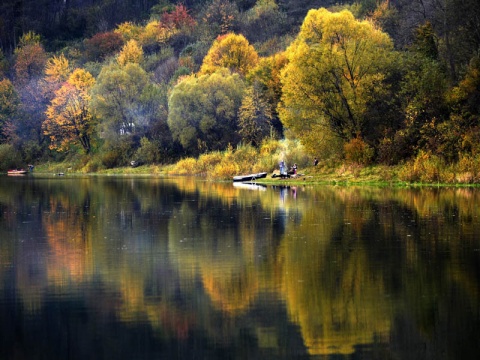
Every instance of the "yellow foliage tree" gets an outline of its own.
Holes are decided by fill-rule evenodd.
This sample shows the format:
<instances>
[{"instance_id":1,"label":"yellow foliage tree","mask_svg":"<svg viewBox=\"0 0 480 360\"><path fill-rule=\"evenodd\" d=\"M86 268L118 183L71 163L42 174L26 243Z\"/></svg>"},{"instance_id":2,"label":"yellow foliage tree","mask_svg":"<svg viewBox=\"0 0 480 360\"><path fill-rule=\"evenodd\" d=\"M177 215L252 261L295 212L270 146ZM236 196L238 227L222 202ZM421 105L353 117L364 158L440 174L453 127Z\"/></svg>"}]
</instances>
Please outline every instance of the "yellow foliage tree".
<instances>
[{"instance_id":1,"label":"yellow foliage tree","mask_svg":"<svg viewBox=\"0 0 480 360\"><path fill-rule=\"evenodd\" d=\"M143 50L139 45L137 41L133 39L129 41L124 46L120 52L117 59L118 64L124 66L129 63L133 63L140 64L143 60Z\"/></svg>"},{"instance_id":2,"label":"yellow foliage tree","mask_svg":"<svg viewBox=\"0 0 480 360\"><path fill-rule=\"evenodd\" d=\"M60 83L66 81L71 71L68 59L67 60L63 54L59 56L54 56L48 59L45 68L45 80L49 83Z\"/></svg>"},{"instance_id":3,"label":"yellow foliage tree","mask_svg":"<svg viewBox=\"0 0 480 360\"><path fill-rule=\"evenodd\" d=\"M239 73L244 76L252 69L255 67L258 62L258 54L254 48L243 35L239 35L231 33L217 38L208 52L203 61L200 71L201 74L209 74L213 73L220 68L226 68L233 72Z\"/></svg>"},{"instance_id":4,"label":"yellow foliage tree","mask_svg":"<svg viewBox=\"0 0 480 360\"><path fill-rule=\"evenodd\" d=\"M50 137L51 143L50 148L62 151L69 149L71 145L80 145L87 154L91 149L91 142L94 128L93 116L89 110L90 96L88 93L95 81L92 75L83 69L76 69L70 76L63 86L55 92L55 96L52 100L45 113L47 118L43 124L44 134Z\"/></svg>"},{"instance_id":5,"label":"yellow foliage tree","mask_svg":"<svg viewBox=\"0 0 480 360\"><path fill-rule=\"evenodd\" d=\"M131 22L124 22L117 26L117 28L113 31L122 35L123 39L127 42L133 39L138 40L140 35L142 31L142 27L135 24Z\"/></svg>"},{"instance_id":6,"label":"yellow foliage tree","mask_svg":"<svg viewBox=\"0 0 480 360\"><path fill-rule=\"evenodd\" d=\"M393 61L393 44L388 35L379 30L370 21L359 21L347 10L336 13L332 13L325 9L309 10L297 38L287 50L288 63L282 71L282 102L279 108L282 123L296 134L303 141L305 146L311 148L318 147L311 132L316 132L318 139L325 136L329 137L333 134L346 141L362 135L370 122L380 120L368 118L369 106L376 101L387 98L387 86L384 81Z\"/></svg>"},{"instance_id":7,"label":"yellow foliage tree","mask_svg":"<svg viewBox=\"0 0 480 360\"><path fill-rule=\"evenodd\" d=\"M139 40L142 45L149 45L165 43L177 32L173 27L169 28L170 27L163 26L161 22L155 20L148 22L140 35Z\"/></svg>"}]
</instances>

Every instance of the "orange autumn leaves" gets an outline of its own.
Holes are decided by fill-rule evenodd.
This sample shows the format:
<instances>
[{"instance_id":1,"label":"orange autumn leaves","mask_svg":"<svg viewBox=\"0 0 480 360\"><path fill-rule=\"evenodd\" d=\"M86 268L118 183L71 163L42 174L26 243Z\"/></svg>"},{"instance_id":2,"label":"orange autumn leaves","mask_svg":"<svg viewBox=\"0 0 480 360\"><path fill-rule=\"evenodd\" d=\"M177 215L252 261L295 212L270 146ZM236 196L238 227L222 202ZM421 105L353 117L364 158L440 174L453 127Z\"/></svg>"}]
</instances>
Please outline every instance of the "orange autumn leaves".
<instances>
[{"instance_id":1,"label":"orange autumn leaves","mask_svg":"<svg viewBox=\"0 0 480 360\"><path fill-rule=\"evenodd\" d=\"M45 113L47 118L43 125L44 134L49 136L51 141L50 148L60 150L67 150L71 144L79 144L87 154L91 149L91 140L94 129L93 117L89 109L90 96L88 92L95 83L93 76L84 69L75 69L68 79L55 93L55 97L52 100Z\"/></svg>"}]
</instances>

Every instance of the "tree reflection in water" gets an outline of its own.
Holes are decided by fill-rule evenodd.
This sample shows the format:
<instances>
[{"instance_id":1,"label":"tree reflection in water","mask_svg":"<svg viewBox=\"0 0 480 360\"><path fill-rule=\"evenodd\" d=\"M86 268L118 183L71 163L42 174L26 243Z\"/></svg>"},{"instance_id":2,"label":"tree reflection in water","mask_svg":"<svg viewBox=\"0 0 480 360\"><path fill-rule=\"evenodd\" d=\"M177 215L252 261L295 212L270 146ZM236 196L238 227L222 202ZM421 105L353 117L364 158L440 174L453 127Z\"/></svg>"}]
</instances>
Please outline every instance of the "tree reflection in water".
<instances>
[{"instance_id":1,"label":"tree reflection in water","mask_svg":"<svg viewBox=\"0 0 480 360\"><path fill-rule=\"evenodd\" d=\"M239 357L285 358L334 355L389 359L408 358L469 358L478 351L479 319L479 209L480 191L473 189L405 189L365 187L233 186L229 183L212 183L189 178L131 178L97 177L59 178L39 177L16 179L0 177L0 272L1 358L32 355L35 348L45 348L51 358L72 354L87 356L100 351L108 357L124 358L157 356L225 358L229 353ZM55 334L66 343L58 344Z\"/></svg>"}]
</instances>

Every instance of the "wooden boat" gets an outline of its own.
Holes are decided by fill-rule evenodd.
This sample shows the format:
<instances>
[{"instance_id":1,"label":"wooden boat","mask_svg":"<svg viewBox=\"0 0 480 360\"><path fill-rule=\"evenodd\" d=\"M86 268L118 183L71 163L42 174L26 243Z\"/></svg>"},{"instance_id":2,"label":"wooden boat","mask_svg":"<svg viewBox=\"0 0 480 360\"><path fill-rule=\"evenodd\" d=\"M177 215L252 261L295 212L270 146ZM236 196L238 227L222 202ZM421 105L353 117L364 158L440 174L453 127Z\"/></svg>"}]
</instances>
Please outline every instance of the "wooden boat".
<instances>
[{"instance_id":1,"label":"wooden boat","mask_svg":"<svg viewBox=\"0 0 480 360\"><path fill-rule=\"evenodd\" d=\"M260 173L256 173L244 175L234 176L233 179L234 182L241 182L250 181L254 181L258 179L264 178L267 176L267 172L262 172Z\"/></svg>"},{"instance_id":2,"label":"wooden boat","mask_svg":"<svg viewBox=\"0 0 480 360\"><path fill-rule=\"evenodd\" d=\"M9 175L24 175L28 173L28 170L22 169L11 169L13 170L8 170L7 173Z\"/></svg>"}]
</instances>

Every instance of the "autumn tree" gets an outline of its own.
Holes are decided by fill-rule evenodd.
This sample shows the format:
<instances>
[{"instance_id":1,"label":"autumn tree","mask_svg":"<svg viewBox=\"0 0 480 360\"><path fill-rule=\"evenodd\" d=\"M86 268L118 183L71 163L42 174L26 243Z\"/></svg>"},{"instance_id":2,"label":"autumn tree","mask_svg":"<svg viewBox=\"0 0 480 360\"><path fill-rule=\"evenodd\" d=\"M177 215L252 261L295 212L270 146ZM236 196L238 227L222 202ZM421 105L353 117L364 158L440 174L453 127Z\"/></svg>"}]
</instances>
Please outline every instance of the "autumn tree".
<instances>
[{"instance_id":1,"label":"autumn tree","mask_svg":"<svg viewBox=\"0 0 480 360\"><path fill-rule=\"evenodd\" d=\"M307 147L315 147L316 145L311 135L314 130L319 140L322 135L321 131L334 134L347 142L358 136L364 136L370 121L382 121L382 119L371 119L368 115L370 105L380 98L386 98L388 87L385 82L393 57L393 46L388 36L373 26L369 21L357 21L350 12L345 10L339 13L332 13L325 9L310 10L296 39L287 50L288 63L282 71L283 92L280 113L282 122L300 138L306 140L305 135L309 136Z\"/></svg>"},{"instance_id":2,"label":"autumn tree","mask_svg":"<svg viewBox=\"0 0 480 360\"><path fill-rule=\"evenodd\" d=\"M253 42L265 41L281 35L287 31L287 14L281 11L275 0L259 0L252 8L242 14L241 20L241 32Z\"/></svg>"},{"instance_id":3,"label":"autumn tree","mask_svg":"<svg viewBox=\"0 0 480 360\"><path fill-rule=\"evenodd\" d=\"M401 88L397 96L402 99L404 120L401 128L395 133L395 157L401 155L400 160L415 155L421 149L435 153L441 148L439 130L438 125L448 118L448 110L445 98L445 93L447 89L447 77L444 66L439 62L430 58L424 54L410 52L405 54L402 66L405 72L401 82Z\"/></svg>"},{"instance_id":4,"label":"autumn tree","mask_svg":"<svg viewBox=\"0 0 480 360\"><path fill-rule=\"evenodd\" d=\"M322 7L328 7L338 3L338 0L277 0L280 10L288 15L288 19L289 23L295 26L300 25L302 21L305 17L309 9L316 9Z\"/></svg>"},{"instance_id":5,"label":"autumn tree","mask_svg":"<svg viewBox=\"0 0 480 360\"><path fill-rule=\"evenodd\" d=\"M173 10L163 12L161 16L161 21L162 25L168 28L185 29L192 29L196 23L193 17L189 13L188 9L182 4L177 4Z\"/></svg>"},{"instance_id":6,"label":"autumn tree","mask_svg":"<svg viewBox=\"0 0 480 360\"><path fill-rule=\"evenodd\" d=\"M73 145L80 145L87 154L91 151L91 141L95 128L92 115L89 109L90 98L89 91L95 83L95 81L91 74L82 69L76 69L70 76L65 84L55 93L55 97L51 102L47 109L46 114L47 118L43 125L45 135L49 136L51 143L50 148L60 151L64 151L68 149Z\"/></svg>"},{"instance_id":7,"label":"autumn tree","mask_svg":"<svg viewBox=\"0 0 480 360\"><path fill-rule=\"evenodd\" d=\"M15 61L14 66L16 78L18 82L24 84L33 78L36 78L42 75L47 58L47 56L43 47L40 42L40 38L37 34L30 32L23 35L18 46L15 50Z\"/></svg>"},{"instance_id":8,"label":"autumn tree","mask_svg":"<svg viewBox=\"0 0 480 360\"><path fill-rule=\"evenodd\" d=\"M451 111L450 117L439 127L442 143L439 150L445 158L456 160L459 154L478 156L480 153L480 57L474 57L471 61L464 77L458 84L447 92L447 101Z\"/></svg>"},{"instance_id":9,"label":"autumn tree","mask_svg":"<svg viewBox=\"0 0 480 360\"><path fill-rule=\"evenodd\" d=\"M253 86L246 89L239 112L239 133L243 141L257 147L261 144L262 140L268 137L272 132L272 115L271 108L261 95L261 93Z\"/></svg>"},{"instance_id":10,"label":"autumn tree","mask_svg":"<svg viewBox=\"0 0 480 360\"><path fill-rule=\"evenodd\" d=\"M11 133L16 139L18 148L22 150L27 159L33 159L39 156L41 144L45 141L42 129L42 124L45 118L44 114L49 102L49 96L45 90L44 77L43 73L47 59L46 53L41 43L40 36L33 32L28 32L21 37L18 45L14 53L14 62L13 69L15 73L14 84L20 98L18 110L19 115L16 119L14 129Z\"/></svg>"},{"instance_id":11,"label":"autumn tree","mask_svg":"<svg viewBox=\"0 0 480 360\"><path fill-rule=\"evenodd\" d=\"M101 61L114 54L120 50L123 45L123 39L121 34L117 32L108 32L98 33L93 36L85 41L85 53L87 57L90 61Z\"/></svg>"},{"instance_id":12,"label":"autumn tree","mask_svg":"<svg viewBox=\"0 0 480 360\"><path fill-rule=\"evenodd\" d=\"M255 87L258 94L269 106L269 112L271 115L271 124L279 136L283 135L283 127L280 121L277 109L281 98L282 86L280 79L281 70L287 65L287 58L285 52L280 52L271 56L263 58L260 58L258 64L247 74L247 82Z\"/></svg>"},{"instance_id":13,"label":"autumn tree","mask_svg":"<svg viewBox=\"0 0 480 360\"><path fill-rule=\"evenodd\" d=\"M49 83L61 83L67 80L69 75L71 71L68 59L62 54L59 56L54 56L48 59L46 63L45 70L45 80Z\"/></svg>"},{"instance_id":14,"label":"autumn tree","mask_svg":"<svg viewBox=\"0 0 480 360\"><path fill-rule=\"evenodd\" d=\"M209 150L224 150L228 144L234 145L238 143L239 139L237 132L238 126L238 112L240 107L244 89L244 83L239 75L230 73L226 68L212 74L187 77L174 87L169 98L169 107L168 124L172 132L173 137L181 143L187 153L196 154Z\"/></svg>"},{"instance_id":15,"label":"autumn tree","mask_svg":"<svg viewBox=\"0 0 480 360\"><path fill-rule=\"evenodd\" d=\"M129 21L119 24L114 31L116 33L121 35L124 41L125 42L129 42L128 41L133 39L138 41L139 37L142 32L142 27Z\"/></svg>"},{"instance_id":16,"label":"autumn tree","mask_svg":"<svg viewBox=\"0 0 480 360\"><path fill-rule=\"evenodd\" d=\"M201 74L209 74L214 72L218 69L223 67L240 74L244 76L258 63L258 55L254 48L243 35L239 35L231 33L224 36L217 37L204 59L200 71Z\"/></svg>"},{"instance_id":17,"label":"autumn tree","mask_svg":"<svg viewBox=\"0 0 480 360\"><path fill-rule=\"evenodd\" d=\"M61 55L52 57L47 60L45 67L44 74L43 90L47 99L51 101L55 95L55 91L57 91L67 80L72 71L68 60L62 53Z\"/></svg>"},{"instance_id":18,"label":"autumn tree","mask_svg":"<svg viewBox=\"0 0 480 360\"><path fill-rule=\"evenodd\" d=\"M117 61L120 65L124 66L128 63L132 63L139 64L143 61L143 52L142 48L138 45L137 41L132 39L127 42L122 49L117 57Z\"/></svg>"},{"instance_id":19,"label":"autumn tree","mask_svg":"<svg viewBox=\"0 0 480 360\"><path fill-rule=\"evenodd\" d=\"M138 42L147 53L159 52L160 46L166 44L170 39L176 30L174 28L170 28L163 26L160 21L156 20L151 20L143 27L140 34L138 38Z\"/></svg>"},{"instance_id":20,"label":"autumn tree","mask_svg":"<svg viewBox=\"0 0 480 360\"><path fill-rule=\"evenodd\" d=\"M451 89L448 96L449 102L455 113L457 113L464 118L467 126L480 126L480 56L475 56L471 61L464 77L459 83L458 85Z\"/></svg>"},{"instance_id":21,"label":"autumn tree","mask_svg":"<svg viewBox=\"0 0 480 360\"><path fill-rule=\"evenodd\" d=\"M239 16L239 11L235 2L226 0L213 0L210 4L206 6L200 15L201 20L200 27L202 37L209 39L214 38L220 35L224 35L236 30L236 26Z\"/></svg>"}]
</instances>

